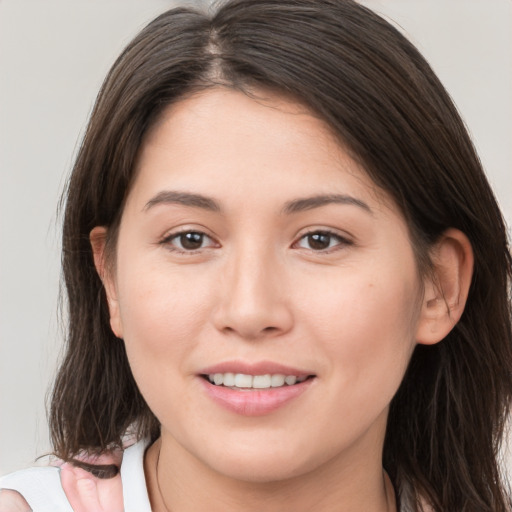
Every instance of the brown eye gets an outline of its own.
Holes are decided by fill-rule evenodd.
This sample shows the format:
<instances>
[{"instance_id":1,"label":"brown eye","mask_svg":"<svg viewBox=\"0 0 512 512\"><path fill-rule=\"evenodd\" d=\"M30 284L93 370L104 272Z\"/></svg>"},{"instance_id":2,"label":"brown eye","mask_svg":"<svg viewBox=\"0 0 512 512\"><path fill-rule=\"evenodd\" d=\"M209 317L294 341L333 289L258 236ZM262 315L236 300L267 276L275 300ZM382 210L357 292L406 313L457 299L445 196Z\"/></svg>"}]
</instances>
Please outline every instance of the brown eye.
<instances>
[{"instance_id":1,"label":"brown eye","mask_svg":"<svg viewBox=\"0 0 512 512\"><path fill-rule=\"evenodd\" d=\"M179 241L182 248L188 250L194 250L198 249L202 246L203 242L204 235L200 233L196 232L189 232L187 233L182 233L179 237Z\"/></svg>"},{"instance_id":2,"label":"brown eye","mask_svg":"<svg viewBox=\"0 0 512 512\"><path fill-rule=\"evenodd\" d=\"M323 250L329 248L331 241L331 235L327 233L316 233L307 235L307 241L310 248L316 250Z\"/></svg>"},{"instance_id":3,"label":"brown eye","mask_svg":"<svg viewBox=\"0 0 512 512\"><path fill-rule=\"evenodd\" d=\"M185 231L170 236L165 239L163 243L170 245L172 249L183 252L199 250L207 247L211 247L214 243L212 239L204 233L195 231Z\"/></svg>"},{"instance_id":4,"label":"brown eye","mask_svg":"<svg viewBox=\"0 0 512 512\"><path fill-rule=\"evenodd\" d=\"M315 251L323 251L340 246L350 245L350 242L337 234L326 231L314 231L316 232L311 232L303 236L298 242L298 247Z\"/></svg>"}]
</instances>

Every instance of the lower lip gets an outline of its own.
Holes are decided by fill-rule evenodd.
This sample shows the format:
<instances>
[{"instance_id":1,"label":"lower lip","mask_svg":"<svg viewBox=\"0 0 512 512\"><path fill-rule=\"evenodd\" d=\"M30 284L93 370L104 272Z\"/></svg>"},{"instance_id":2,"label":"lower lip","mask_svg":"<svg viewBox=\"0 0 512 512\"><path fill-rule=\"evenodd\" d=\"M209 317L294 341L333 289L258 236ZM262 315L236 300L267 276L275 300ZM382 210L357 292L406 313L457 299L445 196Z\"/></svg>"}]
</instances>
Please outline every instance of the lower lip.
<instances>
[{"instance_id":1,"label":"lower lip","mask_svg":"<svg viewBox=\"0 0 512 512\"><path fill-rule=\"evenodd\" d=\"M287 385L277 388L236 390L226 387L214 385L207 380L201 377L200 379L206 392L212 400L221 406L237 414L247 416L259 416L268 414L280 408L299 396L309 388L314 378L310 378L300 383L289 386Z\"/></svg>"}]
</instances>

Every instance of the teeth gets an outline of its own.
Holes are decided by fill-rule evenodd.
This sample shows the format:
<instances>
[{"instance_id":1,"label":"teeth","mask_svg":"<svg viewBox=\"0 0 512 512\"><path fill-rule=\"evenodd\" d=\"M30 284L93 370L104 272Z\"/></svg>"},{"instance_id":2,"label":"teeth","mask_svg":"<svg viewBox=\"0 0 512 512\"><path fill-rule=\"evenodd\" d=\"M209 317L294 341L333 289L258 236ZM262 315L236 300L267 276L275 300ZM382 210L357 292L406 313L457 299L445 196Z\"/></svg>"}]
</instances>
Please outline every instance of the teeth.
<instances>
[{"instance_id":1,"label":"teeth","mask_svg":"<svg viewBox=\"0 0 512 512\"><path fill-rule=\"evenodd\" d=\"M253 381L253 377L250 375L240 374L236 374L235 377L235 387L242 388L248 388L252 387Z\"/></svg>"},{"instance_id":2,"label":"teeth","mask_svg":"<svg viewBox=\"0 0 512 512\"><path fill-rule=\"evenodd\" d=\"M242 388L265 389L279 387L286 385L293 385L304 381L308 377L299 377L292 375L286 376L282 374L272 374L258 375L254 376L245 374L224 373L217 373L213 374L209 374L208 378L210 382L218 386L222 385L226 387L235 388Z\"/></svg>"},{"instance_id":3,"label":"teeth","mask_svg":"<svg viewBox=\"0 0 512 512\"><path fill-rule=\"evenodd\" d=\"M267 374L268 375L254 376L253 378L253 382L252 387L255 388L261 389L270 388L271 386L271 375Z\"/></svg>"},{"instance_id":4,"label":"teeth","mask_svg":"<svg viewBox=\"0 0 512 512\"><path fill-rule=\"evenodd\" d=\"M296 383L297 379L295 376L286 376L285 379L285 383L288 385L294 385Z\"/></svg>"},{"instance_id":5,"label":"teeth","mask_svg":"<svg viewBox=\"0 0 512 512\"><path fill-rule=\"evenodd\" d=\"M231 373L226 373L224 374L223 375L223 384L226 386L235 386L235 374Z\"/></svg>"},{"instance_id":6,"label":"teeth","mask_svg":"<svg viewBox=\"0 0 512 512\"><path fill-rule=\"evenodd\" d=\"M271 386L274 387L280 387L284 385L285 381L285 376L281 374L275 374L277 375L272 375L271 380Z\"/></svg>"}]
</instances>

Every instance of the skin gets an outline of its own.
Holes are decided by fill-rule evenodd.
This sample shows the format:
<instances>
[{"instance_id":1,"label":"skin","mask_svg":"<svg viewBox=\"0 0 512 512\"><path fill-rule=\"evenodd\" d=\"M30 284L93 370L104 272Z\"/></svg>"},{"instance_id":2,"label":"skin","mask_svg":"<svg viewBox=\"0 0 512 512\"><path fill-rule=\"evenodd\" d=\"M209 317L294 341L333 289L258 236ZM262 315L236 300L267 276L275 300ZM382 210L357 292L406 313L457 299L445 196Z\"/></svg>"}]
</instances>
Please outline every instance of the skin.
<instances>
[{"instance_id":1,"label":"skin","mask_svg":"<svg viewBox=\"0 0 512 512\"><path fill-rule=\"evenodd\" d=\"M12 490L4 489L0 491L0 512L31 512L31 508L26 501L18 492Z\"/></svg>"},{"instance_id":2,"label":"skin","mask_svg":"<svg viewBox=\"0 0 512 512\"><path fill-rule=\"evenodd\" d=\"M340 147L325 124L302 107L279 96L259 91L259 101L229 89L217 88L188 97L167 109L143 141L132 186L122 216L113 268L106 265L104 226L90 233L96 264L106 287L114 333L124 340L133 374L145 399L162 424L162 436L147 452L145 466L149 493L154 511L338 511L396 511L392 488L382 468L382 450L389 404L401 381L416 343L438 343L457 322L464 306L472 268L471 248L463 233L450 229L432 251L435 280L424 278L419 274L405 219L393 202ZM236 359L243 362L276 361L316 375L305 393L269 414L253 417L240 415L219 406L205 393L198 373L207 366ZM164 190L200 195L214 200L218 210L163 199ZM291 211L288 205L301 199L336 194L345 197L344 202L329 202ZM177 233L184 231L204 233L200 247L187 251ZM314 245L311 233L328 233L326 247Z\"/></svg>"}]
</instances>

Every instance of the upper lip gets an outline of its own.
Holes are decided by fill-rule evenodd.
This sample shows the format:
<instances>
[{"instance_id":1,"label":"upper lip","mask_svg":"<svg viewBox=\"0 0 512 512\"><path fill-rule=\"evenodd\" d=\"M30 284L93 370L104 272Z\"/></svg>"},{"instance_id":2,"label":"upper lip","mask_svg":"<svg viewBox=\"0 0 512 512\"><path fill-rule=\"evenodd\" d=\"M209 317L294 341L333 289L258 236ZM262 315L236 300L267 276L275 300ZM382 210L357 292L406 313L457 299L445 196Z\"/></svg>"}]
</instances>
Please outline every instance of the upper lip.
<instances>
[{"instance_id":1,"label":"upper lip","mask_svg":"<svg viewBox=\"0 0 512 512\"><path fill-rule=\"evenodd\" d=\"M279 363L270 361L249 362L239 361L225 361L205 368L200 371L199 374L206 375L218 373L230 373L252 375L262 375L271 374L269 375L282 374L287 376L306 377L314 374L314 372L296 368Z\"/></svg>"}]
</instances>

